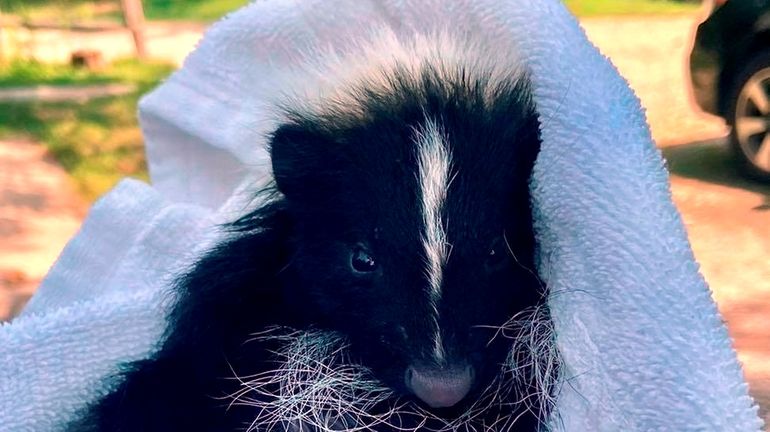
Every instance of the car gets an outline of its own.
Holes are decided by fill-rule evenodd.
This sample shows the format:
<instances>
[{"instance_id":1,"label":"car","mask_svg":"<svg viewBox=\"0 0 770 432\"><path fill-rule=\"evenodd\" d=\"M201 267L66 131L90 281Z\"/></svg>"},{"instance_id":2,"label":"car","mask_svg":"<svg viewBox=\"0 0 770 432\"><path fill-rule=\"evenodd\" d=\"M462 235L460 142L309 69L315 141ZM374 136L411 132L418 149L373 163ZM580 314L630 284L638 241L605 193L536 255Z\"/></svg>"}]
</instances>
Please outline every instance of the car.
<instances>
[{"instance_id":1,"label":"car","mask_svg":"<svg viewBox=\"0 0 770 432\"><path fill-rule=\"evenodd\" d=\"M699 107L706 112L722 117L731 128L729 141L746 173L757 179L770 181L770 0L709 0L706 5L706 18L697 28L690 57L690 74L694 98Z\"/></svg>"}]
</instances>

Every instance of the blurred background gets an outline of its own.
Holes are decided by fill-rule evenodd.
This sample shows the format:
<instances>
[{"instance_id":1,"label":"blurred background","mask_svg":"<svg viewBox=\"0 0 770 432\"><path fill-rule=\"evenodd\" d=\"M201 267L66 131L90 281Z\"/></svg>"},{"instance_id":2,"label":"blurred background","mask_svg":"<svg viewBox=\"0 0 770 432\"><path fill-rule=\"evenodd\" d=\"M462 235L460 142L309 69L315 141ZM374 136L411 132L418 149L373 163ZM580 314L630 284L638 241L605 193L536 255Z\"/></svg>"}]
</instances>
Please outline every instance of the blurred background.
<instances>
[{"instance_id":1,"label":"blurred background","mask_svg":"<svg viewBox=\"0 0 770 432\"><path fill-rule=\"evenodd\" d=\"M74 234L92 202L125 175L147 180L142 140L136 117L137 100L177 68L211 22L248 2L244 0L0 0L0 321L17 315L69 238ZM590 39L612 60L641 98L655 139L669 165L674 200L682 214L698 261L733 337L753 393L761 403L766 420L770 406L770 181L770 39L763 26L770 26L770 1L713 0L703 4L697 0L564 0L578 17ZM696 27L705 22L695 41Z\"/></svg>"}]
</instances>

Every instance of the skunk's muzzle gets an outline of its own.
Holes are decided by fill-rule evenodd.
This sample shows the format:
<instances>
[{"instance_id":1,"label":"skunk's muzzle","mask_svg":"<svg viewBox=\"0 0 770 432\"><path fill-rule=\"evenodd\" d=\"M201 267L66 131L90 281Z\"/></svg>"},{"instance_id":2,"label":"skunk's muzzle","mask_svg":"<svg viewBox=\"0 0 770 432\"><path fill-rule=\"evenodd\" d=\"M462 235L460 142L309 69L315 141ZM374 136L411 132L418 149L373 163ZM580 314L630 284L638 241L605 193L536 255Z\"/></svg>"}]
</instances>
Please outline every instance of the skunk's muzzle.
<instances>
[{"instance_id":1,"label":"skunk's muzzle","mask_svg":"<svg viewBox=\"0 0 770 432\"><path fill-rule=\"evenodd\" d=\"M405 383L415 396L432 408L449 408L460 402L469 392L472 386L475 374L473 367L469 366L443 368L410 366L405 372Z\"/></svg>"}]
</instances>

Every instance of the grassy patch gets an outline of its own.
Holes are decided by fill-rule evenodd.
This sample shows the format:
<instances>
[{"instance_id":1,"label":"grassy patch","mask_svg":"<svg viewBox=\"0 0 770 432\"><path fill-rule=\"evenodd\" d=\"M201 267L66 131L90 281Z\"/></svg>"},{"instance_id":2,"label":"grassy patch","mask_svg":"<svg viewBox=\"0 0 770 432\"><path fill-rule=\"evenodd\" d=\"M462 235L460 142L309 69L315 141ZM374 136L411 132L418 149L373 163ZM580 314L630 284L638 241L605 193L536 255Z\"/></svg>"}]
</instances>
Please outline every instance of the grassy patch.
<instances>
[{"instance_id":1,"label":"grassy patch","mask_svg":"<svg viewBox=\"0 0 770 432\"><path fill-rule=\"evenodd\" d=\"M79 21L100 20L107 20L114 21L120 19L120 10L118 1L59 0L0 0L0 9L8 13L14 14L33 21L52 21L70 23ZM247 4L250 0L142 0L147 19L154 20L213 21L238 8Z\"/></svg>"},{"instance_id":2,"label":"grassy patch","mask_svg":"<svg viewBox=\"0 0 770 432\"><path fill-rule=\"evenodd\" d=\"M33 84L52 83L43 78L47 76L55 82L66 76L69 83L88 84L96 82L128 82L137 84L137 91L130 95L91 100L86 102L34 103L14 103L0 104L0 137L28 137L45 145L64 168L74 179L79 189L87 199L93 200L112 187L122 178L128 176L147 179L147 172L142 138L135 113L140 95L152 88L172 71L172 67L165 64L148 64L135 61L123 61L114 64L102 73L81 76L79 72L65 66L45 66L47 74L35 79L25 78L27 83ZM0 78L0 86L10 83L19 84L19 78ZM0 66L0 77L16 76L5 68ZM40 65L20 66L14 62L17 68L36 68Z\"/></svg>"},{"instance_id":3,"label":"grassy patch","mask_svg":"<svg viewBox=\"0 0 770 432\"><path fill-rule=\"evenodd\" d=\"M575 14L579 16L625 15L666 14L691 13L698 10L700 3L691 1L681 0L563 0L568 8Z\"/></svg>"},{"instance_id":4,"label":"grassy patch","mask_svg":"<svg viewBox=\"0 0 770 432\"><path fill-rule=\"evenodd\" d=\"M115 20L120 18L119 9L115 9L118 1L58 0L0 0L0 7L5 11L31 19L54 19L67 22L74 22L80 20L105 19ZM563 0L572 12L579 16L624 15L665 14L687 13L698 10L700 0ZM146 17L151 20L213 21L238 8L247 4L250 0L143 0Z\"/></svg>"},{"instance_id":5,"label":"grassy patch","mask_svg":"<svg viewBox=\"0 0 770 432\"><path fill-rule=\"evenodd\" d=\"M117 1L94 2L86 0L0 0L0 9L5 13L16 15L26 20L36 21L53 22L64 24L69 24L80 21L86 21L98 19L107 19L114 20L119 18L119 5Z\"/></svg>"},{"instance_id":6,"label":"grassy patch","mask_svg":"<svg viewBox=\"0 0 770 432\"><path fill-rule=\"evenodd\" d=\"M75 68L53 64L48 64L26 60L14 60L6 64L0 64L0 88L5 87L40 85L75 85L96 84L116 82L124 82L135 83L139 85L147 85L157 82L158 76L163 76L168 73L169 66L159 63L143 63L132 60L125 60L116 62L99 71L92 71L85 68Z\"/></svg>"},{"instance_id":7,"label":"grassy patch","mask_svg":"<svg viewBox=\"0 0 770 432\"><path fill-rule=\"evenodd\" d=\"M145 12L148 19L167 20L213 21L249 3L249 0L145 0L143 3L145 8Z\"/></svg>"}]
</instances>

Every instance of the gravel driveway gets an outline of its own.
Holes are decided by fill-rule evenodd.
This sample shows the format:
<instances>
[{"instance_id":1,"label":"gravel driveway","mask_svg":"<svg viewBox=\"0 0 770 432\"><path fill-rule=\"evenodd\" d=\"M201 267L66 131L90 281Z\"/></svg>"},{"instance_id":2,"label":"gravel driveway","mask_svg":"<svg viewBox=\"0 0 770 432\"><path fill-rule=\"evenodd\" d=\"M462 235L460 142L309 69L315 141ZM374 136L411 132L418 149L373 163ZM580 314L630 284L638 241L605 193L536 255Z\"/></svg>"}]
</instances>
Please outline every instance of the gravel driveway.
<instances>
[{"instance_id":1,"label":"gravel driveway","mask_svg":"<svg viewBox=\"0 0 770 432\"><path fill-rule=\"evenodd\" d=\"M588 36L615 65L635 90L647 109L648 120L659 146L675 145L724 135L726 130L720 119L698 113L691 103L687 73L687 64L694 26L699 18L690 15L678 16L667 18L656 18L652 17L587 19L582 22Z\"/></svg>"}]
</instances>

